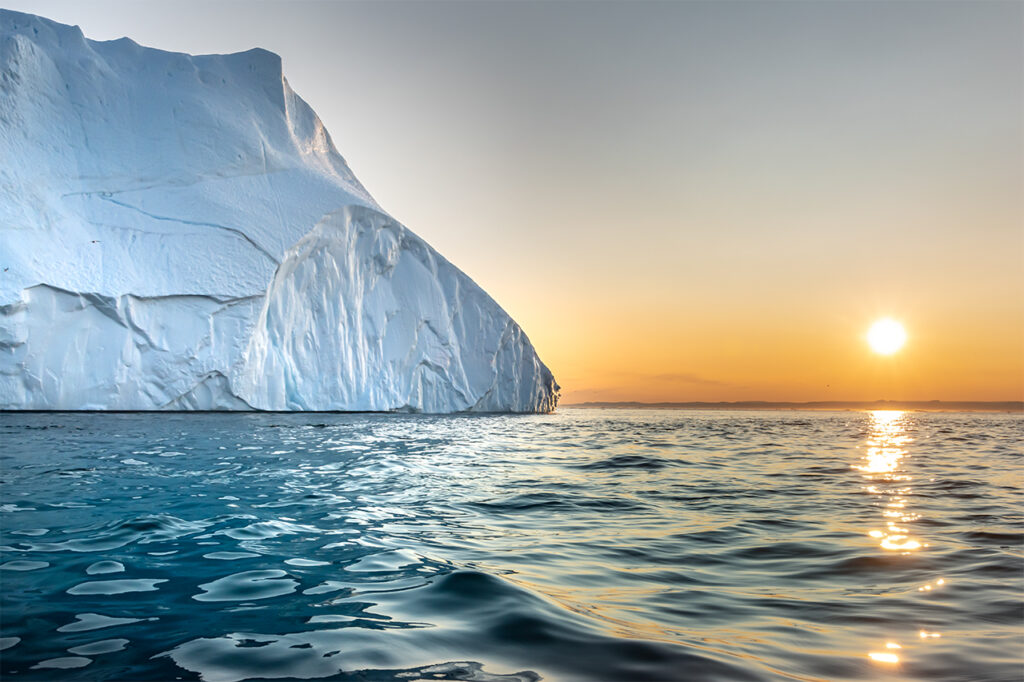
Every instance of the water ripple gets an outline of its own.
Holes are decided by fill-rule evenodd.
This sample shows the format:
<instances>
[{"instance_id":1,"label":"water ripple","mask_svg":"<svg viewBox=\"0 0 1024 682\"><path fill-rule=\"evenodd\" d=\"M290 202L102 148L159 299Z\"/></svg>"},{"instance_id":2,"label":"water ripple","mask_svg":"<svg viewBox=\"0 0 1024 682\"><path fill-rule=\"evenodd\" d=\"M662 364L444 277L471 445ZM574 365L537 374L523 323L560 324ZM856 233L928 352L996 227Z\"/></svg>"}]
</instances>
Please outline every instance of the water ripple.
<instances>
[{"instance_id":1,"label":"water ripple","mask_svg":"<svg viewBox=\"0 0 1024 682\"><path fill-rule=\"evenodd\" d=\"M814 679L1019 680L1023 647L1020 575L1024 574L1024 487L1020 474L1024 421L1016 415L565 410L553 415L514 416L181 414L153 415L2 414L3 454L0 673L4 680L103 679L278 679L538 681L555 680L739 680Z\"/></svg>"},{"instance_id":2,"label":"water ripple","mask_svg":"<svg viewBox=\"0 0 1024 682\"><path fill-rule=\"evenodd\" d=\"M192 596L195 600L203 602L216 601L245 601L265 599L294 592L299 583L295 580L287 577L287 572L280 570L253 570L234 574L197 586L205 592Z\"/></svg>"}]
</instances>

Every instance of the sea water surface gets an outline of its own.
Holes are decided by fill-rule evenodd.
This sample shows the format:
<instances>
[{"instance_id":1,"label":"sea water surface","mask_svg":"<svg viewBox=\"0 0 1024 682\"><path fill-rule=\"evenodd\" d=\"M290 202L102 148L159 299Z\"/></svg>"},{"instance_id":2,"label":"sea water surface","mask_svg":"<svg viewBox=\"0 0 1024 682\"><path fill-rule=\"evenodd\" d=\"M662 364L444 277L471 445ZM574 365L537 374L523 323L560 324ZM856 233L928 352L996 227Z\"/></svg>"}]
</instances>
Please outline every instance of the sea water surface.
<instances>
[{"instance_id":1,"label":"sea water surface","mask_svg":"<svg viewBox=\"0 0 1024 682\"><path fill-rule=\"evenodd\" d=\"M0 674L4 680L195 680L230 682L249 679L434 680L1020 680L1024 675L1024 505L1021 463L1024 421L1020 415L881 412L723 412L565 409L548 416L466 416L291 414L1 414L0 423L2 557L0 561Z\"/></svg>"}]
</instances>

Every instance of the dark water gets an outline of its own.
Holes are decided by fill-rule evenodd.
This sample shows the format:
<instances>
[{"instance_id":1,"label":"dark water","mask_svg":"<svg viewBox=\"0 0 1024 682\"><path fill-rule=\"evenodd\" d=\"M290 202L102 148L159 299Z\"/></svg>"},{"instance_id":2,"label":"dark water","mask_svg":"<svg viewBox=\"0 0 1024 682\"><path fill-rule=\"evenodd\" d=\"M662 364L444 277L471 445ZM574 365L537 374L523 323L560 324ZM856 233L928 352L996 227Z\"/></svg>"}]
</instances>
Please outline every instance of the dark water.
<instances>
[{"instance_id":1,"label":"dark water","mask_svg":"<svg viewBox=\"0 0 1024 682\"><path fill-rule=\"evenodd\" d=\"M4 680L342 679L347 680L721 680L822 679L1019 680L1024 678L1024 511L1020 415L970 414L635 411L563 409L553 416L189 415L0 414L2 561L2 676Z\"/></svg>"}]
</instances>

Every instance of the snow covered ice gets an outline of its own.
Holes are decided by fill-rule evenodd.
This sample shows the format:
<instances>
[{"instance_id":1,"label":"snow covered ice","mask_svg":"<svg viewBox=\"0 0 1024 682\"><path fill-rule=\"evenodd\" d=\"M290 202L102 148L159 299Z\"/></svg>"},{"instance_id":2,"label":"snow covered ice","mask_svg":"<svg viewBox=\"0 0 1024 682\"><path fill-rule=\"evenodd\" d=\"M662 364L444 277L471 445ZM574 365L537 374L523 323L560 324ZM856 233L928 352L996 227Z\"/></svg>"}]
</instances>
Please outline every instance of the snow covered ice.
<instances>
[{"instance_id":1,"label":"snow covered ice","mask_svg":"<svg viewBox=\"0 0 1024 682\"><path fill-rule=\"evenodd\" d=\"M482 411L544 412L555 408L559 388L522 330L479 286L376 204L352 173L313 110L287 86L279 57L260 48L237 54L193 56L145 48L126 38L103 42L86 40L79 29L27 14L0 11L0 409L197 409Z\"/></svg>"}]
</instances>

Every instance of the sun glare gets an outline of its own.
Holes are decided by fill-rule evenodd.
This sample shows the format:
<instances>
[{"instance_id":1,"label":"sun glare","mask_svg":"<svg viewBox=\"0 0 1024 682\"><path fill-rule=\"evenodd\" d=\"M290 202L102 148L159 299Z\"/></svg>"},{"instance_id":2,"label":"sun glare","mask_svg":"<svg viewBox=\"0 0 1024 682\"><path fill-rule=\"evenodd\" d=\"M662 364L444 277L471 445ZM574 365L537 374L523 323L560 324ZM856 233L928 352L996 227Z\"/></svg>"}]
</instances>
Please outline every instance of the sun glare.
<instances>
[{"instance_id":1,"label":"sun glare","mask_svg":"<svg viewBox=\"0 0 1024 682\"><path fill-rule=\"evenodd\" d=\"M875 352L884 355L890 355L902 348L906 341L907 335L903 326L898 322L889 318L884 318L877 321L872 325L867 334L868 343Z\"/></svg>"}]
</instances>

